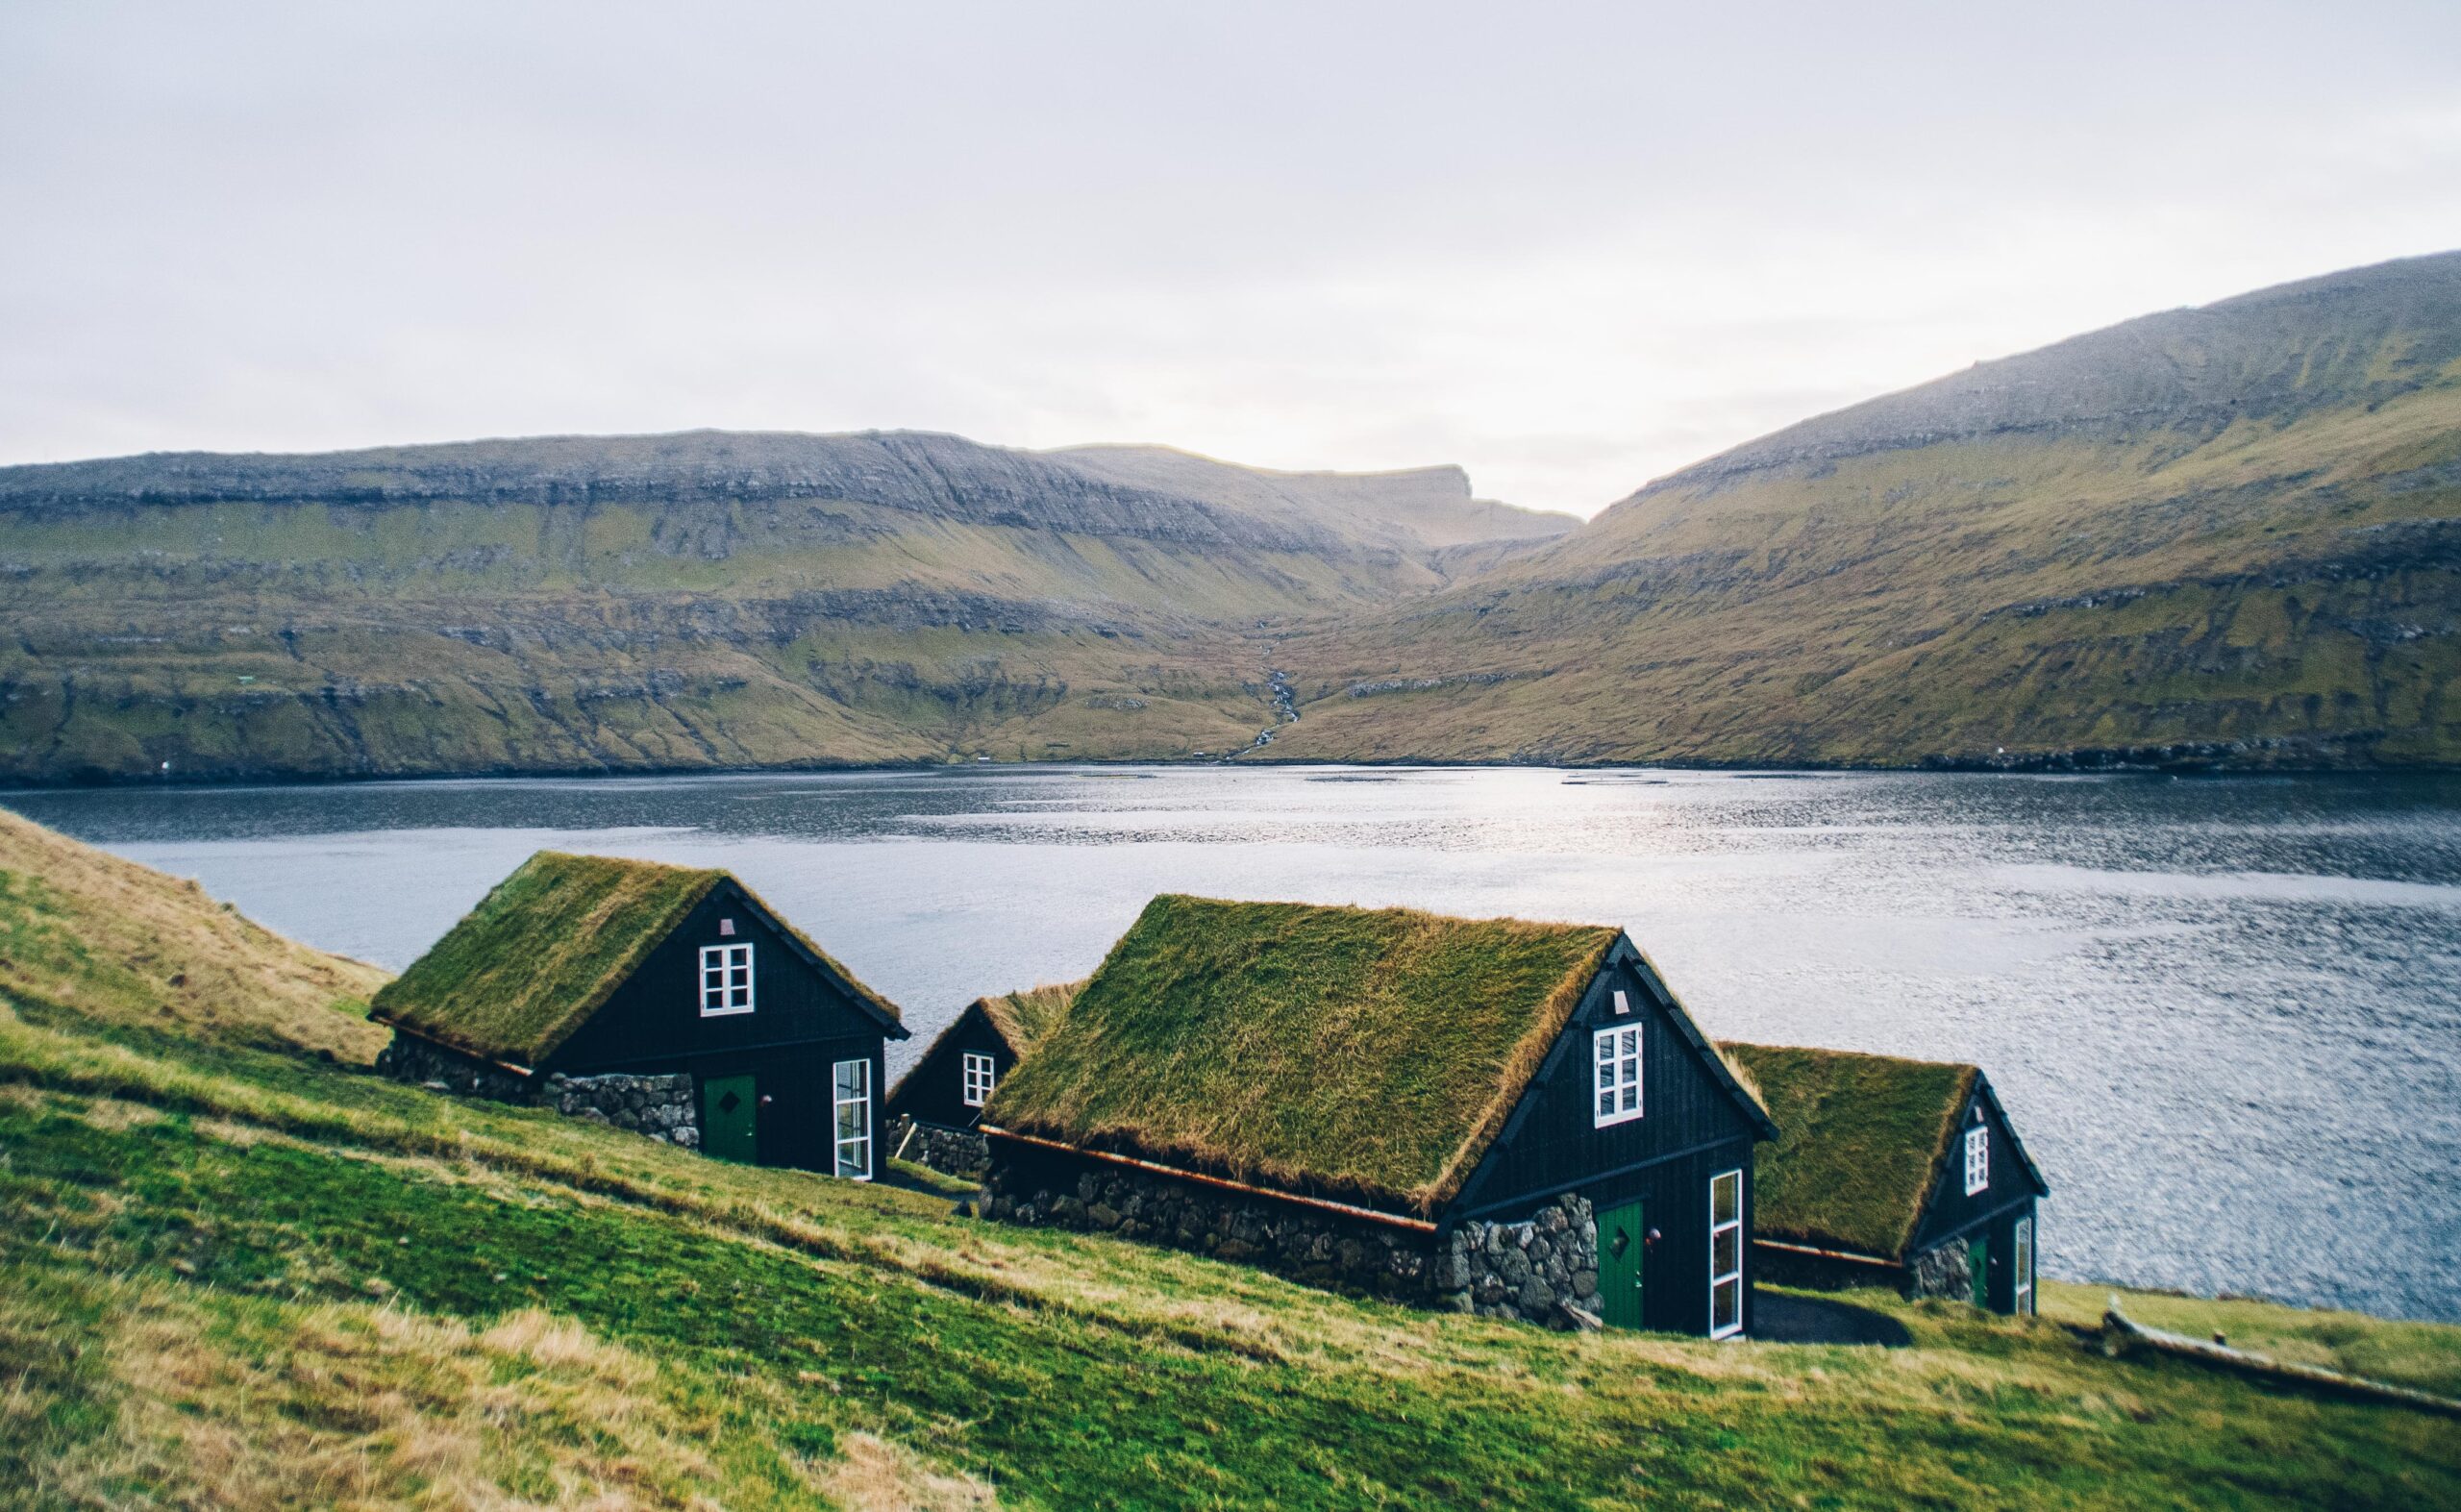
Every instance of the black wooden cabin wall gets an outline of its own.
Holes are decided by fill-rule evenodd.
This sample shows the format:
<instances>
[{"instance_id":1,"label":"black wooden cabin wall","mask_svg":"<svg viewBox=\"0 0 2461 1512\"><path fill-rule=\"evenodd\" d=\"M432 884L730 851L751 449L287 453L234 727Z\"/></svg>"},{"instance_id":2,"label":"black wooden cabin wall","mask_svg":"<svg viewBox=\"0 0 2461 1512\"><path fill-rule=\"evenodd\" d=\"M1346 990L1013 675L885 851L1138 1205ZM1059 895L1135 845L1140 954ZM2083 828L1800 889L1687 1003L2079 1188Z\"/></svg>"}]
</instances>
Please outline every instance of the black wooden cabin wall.
<instances>
[{"instance_id":1,"label":"black wooden cabin wall","mask_svg":"<svg viewBox=\"0 0 2461 1512\"><path fill-rule=\"evenodd\" d=\"M1708 1146L1741 1140L1748 1149L1754 1128L1749 1120L1629 964L1609 965L1591 985L1546 1065L1525 1092L1522 1105L1481 1165L1459 1206L1466 1215L1567 1189L1594 1193L1605 1174ZM1592 1032L1637 1022L1643 1029L1643 1117L1602 1128L1594 1127ZM1621 987L1633 1006L1628 1018L1613 1014L1611 993Z\"/></svg>"},{"instance_id":2,"label":"black wooden cabin wall","mask_svg":"<svg viewBox=\"0 0 2461 1512\"><path fill-rule=\"evenodd\" d=\"M995 1082L1005 1078L1018 1058L985 1013L971 1004L908 1072L900 1084L894 1112L946 1128L969 1128L980 1119L982 1108L967 1106L963 1101L962 1065L965 1053L990 1054L994 1059Z\"/></svg>"},{"instance_id":3,"label":"black wooden cabin wall","mask_svg":"<svg viewBox=\"0 0 2461 1512\"><path fill-rule=\"evenodd\" d=\"M1636 965L1619 954L1591 984L1547 1061L1455 1206L1454 1216L1516 1218L1559 1191L1577 1191L1602 1209L1637 1199L1647 1202L1646 1224L1661 1235L1645 1259L1644 1316L1652 1329L1705 1335L1709 1326L1709 1182L1717 1173L1741 1171L1745 1251L1743 1319L1746 1333L1753 1326L1750 1239L1755 1202L1752 1171L1756 1128L1643 979ZM1594 1126L1594 1031L1636 1024L1643 1029L1642 1117L1602 1128ZM1631 1012L1619 1017L1613 1010L1613 992L1626 991Z\"/></svg>"},{"instance_id":4,"label":"black wooden cabin wall","mask_svg":"<svg viewBox=\"0 0 2461 1512\"><path fill-rule=\"evenodd\" d=\"M759 1162L829 1172L835 1170L833 1068L838 1060L866 1059L871 1066L873 1173L886 1160L883 1029L787 941L764 912L731 882L722 882L680 923L597 1012L540 1068L573 1075L691 1073L699 1084L713 1077L753 1075L757 1096L769 1099L755 1115ZM705 1017L700 1012L699 950L706 945L753 944L755 984L753 1012ZM721 919L734 920L734 935L720 935Z\"/></svg>"}]
</instances>

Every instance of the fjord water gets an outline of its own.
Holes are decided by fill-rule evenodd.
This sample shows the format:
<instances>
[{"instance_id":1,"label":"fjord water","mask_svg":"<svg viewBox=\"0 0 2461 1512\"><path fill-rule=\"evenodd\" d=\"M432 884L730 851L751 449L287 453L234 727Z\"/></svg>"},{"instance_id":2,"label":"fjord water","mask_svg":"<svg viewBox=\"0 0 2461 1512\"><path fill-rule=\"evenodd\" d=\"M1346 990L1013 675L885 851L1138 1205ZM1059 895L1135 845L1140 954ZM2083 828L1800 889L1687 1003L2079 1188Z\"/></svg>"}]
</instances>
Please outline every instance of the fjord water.
<instances>
[{"instance_id":1,"label":"fjord water","mask_svg":"<svg viewBox=\"0 0 2461 1512\"><path fill-rule=\"evenodd\" d=\"M1975 1061L1986 1068L2054 1191L2041 1225L2047 1273L2461 1321L2461 780L2447 778L2067 778L1466 770L1038 768L910 773L12 793L0 801L63 831L203 883L284 933L399 969L534 849L578 849L731 868L905 1007L917 1038L891 1049L892 1075L973 995L1087 974L1151 894L1165 890L1615 923L1630 930L1711 1035Z\"/></svg>"}]
</instances>

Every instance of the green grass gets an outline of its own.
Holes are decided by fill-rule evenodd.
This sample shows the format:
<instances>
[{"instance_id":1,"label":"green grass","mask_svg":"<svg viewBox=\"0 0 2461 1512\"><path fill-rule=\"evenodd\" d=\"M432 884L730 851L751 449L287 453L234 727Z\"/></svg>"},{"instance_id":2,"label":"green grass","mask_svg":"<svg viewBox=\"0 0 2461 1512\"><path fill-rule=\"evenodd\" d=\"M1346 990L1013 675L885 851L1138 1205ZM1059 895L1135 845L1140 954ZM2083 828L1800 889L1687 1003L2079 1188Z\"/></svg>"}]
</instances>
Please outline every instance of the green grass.
<instances>
[{"instance_id":1,"label":"green grass","mask_svg":"<svg viewBox=\"0 0 2461 1512\"><path fill-rule=\"evenodd\" d=\"M1073 1143L1131 1150L1153 1158L1359 1199L1393 1211L1433 1212L1452 1197L1494 1136L1620 933L1612 928L1446 918L1410 910L1228 902L1166 895L1151 901L1049 1035L1000 1082L984 1121Z\"/></svg>"},{"instance_id":2,"label":"green grass","mask_svg":"<svg viewBox=\"0 0 2461 1512\"><path fill-rule=\"evenodd\" d=\"M1755 1233L1892 1259L1902 1256L1946 1159L1955 1123L1975 1086L1974 1067L1824 1050L1725 1043L1721 1048L1750 1075L1783 1137L1759 1151L1754 1162Z\"/></svg>"},{"instance_id":3,"label":"green grass","mask_svg":"<svg viewBox=\"0 0 2461 1512\"><path fill-rule=\"evenodd\" d=\"M2390 1321L2345 1311L2293 1308L2249 1299L2207 1299L2154 1292L2120 1291L2101 1286L2046 1280L2038 1302L2044 1316L2080 1327L2097 1327L2112 1295L2120 1295L2124 1311L2133 1322L2203 1340L2220 1332L2228 1346L2270 1355L2288 1363L2315 1366L2461 1400L2461 1328L2442 1325Z\"/></svg>"},{"instance_id":4,"label":"green grass","mask_svg":"<svg viewBox=\"0 0 2461 1512\"><path fill-rule=\"evenodd\" d=\"M1914 1343L1897 1351L1546 1331L1321 1293L1248 1268L1122 1241L956 1219L948 1197L726 1163L544 1111L453 1100L380 1079L261 1032L294 1011L249 1006L258 980L315 991L315 958L211 906L164 915L158 952L225 951L231 969L166 1016L82 1006L74 979L0 1002L0 1505L408 1505L1358 1507L1362 1505L1963 1507L2449 1506L2461 1500L2461 1443L2444 1418L2273 1389L2173 1360L2106 1360L2052 1319L1991 1319L1960 1305L1874 1301L1902 1320ZM2461 1331L2236 1303L2214 1303L2251 1340L2266 1330L2433 1384L2461 1357ZM102 897L89 878L52 896Z\"/></svg>"}]
</instances>

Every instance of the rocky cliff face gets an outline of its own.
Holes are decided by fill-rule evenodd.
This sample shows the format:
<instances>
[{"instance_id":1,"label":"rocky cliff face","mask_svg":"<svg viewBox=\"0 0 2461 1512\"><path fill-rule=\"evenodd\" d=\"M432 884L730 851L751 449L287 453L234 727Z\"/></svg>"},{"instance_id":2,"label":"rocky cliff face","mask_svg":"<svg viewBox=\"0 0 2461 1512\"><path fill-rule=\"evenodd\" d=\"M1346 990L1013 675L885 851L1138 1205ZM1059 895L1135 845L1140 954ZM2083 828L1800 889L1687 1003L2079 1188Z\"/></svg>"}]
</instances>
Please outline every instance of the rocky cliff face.
<instances>
[{"instance_id":1,"label":"rocky cliff face","mask_svg":"<svg viewBox=\"0 0 2461 1512\"><path fill-rule=\"evenodd\" d=\"M533 438L306 455L157 454L94 461L0 468L0 508L37 515L223 503L385 508L436 503L524 504L574 510L604 505L733 505L825 500L980 525L1287 552L1340 552L1342 533L1322 521L1267 517L1200 494L1122 483L1037 454L983 446L954 435L915 433L822 435L698 432L664 436Z\"/></svg>"},{"instance_id":2,"label":"rocky cliff face","mask_svg":"<svg viewBox=\"0 0 2461 1512\"><path fill-rule=\"evenodd\" d=\"M2404 765L2461 761L2461 571L2449 544L2461 526L2461 253L2366 268L2128 323L1802 423L1653 483L1574 534L1503 561L1451 592L1357 610L1286 645L1307 716L1274 747L1280 759L1347 757L1992 765L2156 764ZM1367 700L1344 696L1358 686L1407 690Z\"/></svg>"},{"instance_id":3,"label":"rocky cliff face","mask_svg":"<svg viewBox=\"0 0 2461 1512\"><path fill-rule=\"evenodd\" d=\"M30 781L576 771L997 758L1179 757L1244 749L1278 719L1258 624L1425 590L1446 582L1450 555L1394 518L1429 490L1467 502L1457 471L1287 483L1215 462L1183 474L1115 477L1056 458L927 434L820 436L698 433L662 437L545 438L297 457L155 456L0 471L0 776ZM1528 522L1489 506L1506 534Z\"/></svg>"}]
</instances>

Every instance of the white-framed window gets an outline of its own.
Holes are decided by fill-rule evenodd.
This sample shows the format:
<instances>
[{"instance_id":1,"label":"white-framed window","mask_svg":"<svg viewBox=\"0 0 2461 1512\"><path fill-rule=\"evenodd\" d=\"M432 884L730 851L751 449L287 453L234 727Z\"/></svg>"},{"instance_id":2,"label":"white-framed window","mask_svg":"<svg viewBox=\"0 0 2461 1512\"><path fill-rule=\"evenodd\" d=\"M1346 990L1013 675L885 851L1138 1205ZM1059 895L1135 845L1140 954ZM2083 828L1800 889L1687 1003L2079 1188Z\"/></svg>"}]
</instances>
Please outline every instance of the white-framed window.
<instances>
[{"instance_id":1,"label":"white-framed window","mask_svg":"<svg viewBox=\"0 0 2461 1512\"><path fill-rule=\"evenodd\" d=\"M705 946L700 951L700 1012L703 1017L753 1012L754 1006L753 947L747 944Z\"/></svg>"},{"instance_id":2,"label":"white-framed window","mask_svg":"<svg viewBox=\"0 0 2461 1512\"><path fill-rule=\"evenodd\" d=\"M2014 1312L2020 1316L2034 1312L2034 1236L2033 1220L2029 1217L2018 1220L2014 1231Z\"/></svg>"},{"instance_id":3,"label":"white-framed window","mask_svg":"<svg viewBox=\"0 0 2461 1512\"><path fill-rule=\"evenodd\" d=\"M1716 1340L1740 1333L1743 1326L1743 1293L1744 1243L1742 1202L1742 1172L1738 1170L1713 1176L1709 1184L1709 1336Z\"/></svg>"},{"instance_id":4,"label":"white-framed window","mask_svg":"<svg viewBox=\"0 0 2461 1512\"><path fill-rule=\"evenodd\" d=\"M981 1107L985 1104L995 1085L995 1059L990 1053L963 1053L961 1070L962 1103L968 1107Z\"/></svg>"},{"instance_id":5,"label":"white-framed window","mask_svg":"<svg viewBox=\"0 0 2461 1512\"><path fill-rule=\"evenodd\" d=\"M1600 1128L1642 1117L1642 1029L1637 1025L1597 1030L1594 1034L1594 1127Z\"/></svg>"},{"instance_id":6,"label":"white-framed window","mask_svg":"<svg viewBox=\"0 0 2461 1512\"><path fill-rule=\"evenodd\" d=\"M843 1178L869 1179L872 1174L871 1062L866 1058L835 1062L833 1070L833 1093L835 1174Z\"/></svg>"},{"instance_id":7,"label":"white-framed window","mask_svg":"<svg viewBox=\"0 0 2461 1512\"><path fill-rule=\"evenodd\" d=\"M1987 1126L1977 1126L1966 1130L1964 1147L1965 1168L1964 1193L1969 1197L1982 1192L1989 1186L1989 1141Z\"/></svg>"}]
</instances>

